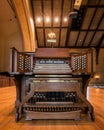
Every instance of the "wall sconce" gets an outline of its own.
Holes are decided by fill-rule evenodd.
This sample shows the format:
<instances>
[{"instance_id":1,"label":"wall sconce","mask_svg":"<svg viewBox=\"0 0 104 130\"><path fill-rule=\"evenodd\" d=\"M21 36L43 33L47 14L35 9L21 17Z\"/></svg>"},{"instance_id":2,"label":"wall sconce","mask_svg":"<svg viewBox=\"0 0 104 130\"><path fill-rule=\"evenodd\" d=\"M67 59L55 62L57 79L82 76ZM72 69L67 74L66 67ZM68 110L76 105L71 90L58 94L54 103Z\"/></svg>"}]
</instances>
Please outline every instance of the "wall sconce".
<instances>
[{"instance_id":1,"label":"wall sconce","mask_svg":"<svg viewBox=\"0 0 104 130\"><path fill-rule=\"evenodd\" d=\"M99 79L100 77L100 75L95 75L94 77L95 79Z\"/></svg>"}]
</instances>

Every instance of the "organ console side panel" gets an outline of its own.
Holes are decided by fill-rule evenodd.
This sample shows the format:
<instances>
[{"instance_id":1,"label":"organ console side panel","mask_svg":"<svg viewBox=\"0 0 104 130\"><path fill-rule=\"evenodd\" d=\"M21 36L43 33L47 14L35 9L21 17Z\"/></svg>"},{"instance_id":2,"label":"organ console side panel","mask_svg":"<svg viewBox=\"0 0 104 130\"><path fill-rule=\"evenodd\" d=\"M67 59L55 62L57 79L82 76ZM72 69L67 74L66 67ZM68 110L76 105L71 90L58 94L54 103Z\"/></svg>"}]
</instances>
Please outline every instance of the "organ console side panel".
<instances>
[{"instance_id":1,"label":"organ console side panel","mask_svg":"<svg viewBox=\"0 0 104 130\"><path fill-rule=\"evenodd\" d=\"M29 73L31 73L33 68L33 61L34 53L30 52L25 52L27 53L22 52L18 52L15 48L11 48L10 53L10 73L13 74Z\"/></svg>"},{"instance_id":2,"label":"organ console side panel","mask_svg":"<svg viewBox=\"0 0 104 130\"><path fill-rule=\"evenodd\" d=\"M15 48L11 48L13 49L10 49L10 73L15 72L16 74L17 70L17 50Z\"/></svg>"},{"instance_id":3,"label":"organ console side panel","mask_svg":"<svg viewBox=\"0 0 104 130\"><path fill-rule=\"evenodd\" d=\"M49 48L45 53L45 49L43 49L44 51L42 52L38 51L34 53L32 52L18 52L15 48L11 48L10 60L11 60L10 74L15 77L16 89L16 91L17 95L15 104L16 112L15 118L18 122L21 117L25 117L26 120L39 119L70 119L77 120L81 119L83 114L84 114L85 118L87 115L91 121L94 121L94 112L93 107L90 103L86 98L87 86L92 74L93 74L93 68L92 51L88 51L88 50L84 53L78 53L72 52L74 53L69 54L70 51L67 49L68 50L63 49L51 48L51 52L49 55ZM60 51L59 55L55 52ZM47 53L48 50L48 55Z\"/></svg>"},{"instance_id":4,"label":"organ console side panel","mask_svg":"<svg viewBox=\"0 0 104 130\"><path fill-rule=\"evenodd\" d=\"M72 67L73 73L78 73L76 74L80 73L79 74L81 73L85 73L89 74L93 73L93 68L91 67L93 67L92 52L90 51L87 52L82 54L76 53L72 53L71 56L71 65Z\"/></svg>"}]
</instances>

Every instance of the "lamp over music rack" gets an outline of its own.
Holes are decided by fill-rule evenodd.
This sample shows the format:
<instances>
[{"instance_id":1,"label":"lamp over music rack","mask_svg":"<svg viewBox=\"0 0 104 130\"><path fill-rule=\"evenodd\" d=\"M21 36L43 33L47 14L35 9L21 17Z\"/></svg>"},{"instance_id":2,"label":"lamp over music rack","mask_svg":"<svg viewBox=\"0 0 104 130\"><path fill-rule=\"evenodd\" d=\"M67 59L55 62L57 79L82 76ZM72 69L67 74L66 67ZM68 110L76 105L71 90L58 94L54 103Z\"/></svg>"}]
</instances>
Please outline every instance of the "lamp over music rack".
<instances>
[{"instance_id":1,"label":"lamp over music rack","mask_svg":"<svg viewBox=\"0 0 104 130\"><path fill-rule=\"evenodd\" d=\"M48 37L47 42L51 44L51 47L53 47L53 43L56 43L56 35L52 30L49 34L48 32Z\"/></svg>"}]
</instances>

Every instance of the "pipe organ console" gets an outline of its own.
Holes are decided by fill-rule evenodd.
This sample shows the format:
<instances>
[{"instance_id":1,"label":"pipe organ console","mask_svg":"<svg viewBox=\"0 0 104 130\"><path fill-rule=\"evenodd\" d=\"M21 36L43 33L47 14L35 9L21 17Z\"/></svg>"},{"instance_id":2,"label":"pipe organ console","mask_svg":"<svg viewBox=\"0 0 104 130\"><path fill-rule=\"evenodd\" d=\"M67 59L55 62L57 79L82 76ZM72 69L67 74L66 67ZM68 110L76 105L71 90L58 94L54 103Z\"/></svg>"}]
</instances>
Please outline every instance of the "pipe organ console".
<instances>
[{"instance_id":1,"label":"pipe organ console","mask_svg":"<svg viewBox=\"0 0 104 130\"><path fill-rule=\"evenodd\" d=\"M26 120L39 119L70 119L79 120L81 119L83 115L87 118L88 116L91 121L94 121L94 113L93 108L89 101L86 98L86 96L87 86L90 79L93 74L93 57L92 52L93 51L89 50L84 53L70 53L70 55L66 57L67 56L62 56L54 57L47 55L47 57L43 55L39 57L35 54L37 53L29 52L18 52L15 48L11 48L10 53L10 74L15 77L16 89L16 101L15 103L16 113L15 117L16 121L20 121L18 120L23 116L24 116Z\"/></svg>"}]
</instances>

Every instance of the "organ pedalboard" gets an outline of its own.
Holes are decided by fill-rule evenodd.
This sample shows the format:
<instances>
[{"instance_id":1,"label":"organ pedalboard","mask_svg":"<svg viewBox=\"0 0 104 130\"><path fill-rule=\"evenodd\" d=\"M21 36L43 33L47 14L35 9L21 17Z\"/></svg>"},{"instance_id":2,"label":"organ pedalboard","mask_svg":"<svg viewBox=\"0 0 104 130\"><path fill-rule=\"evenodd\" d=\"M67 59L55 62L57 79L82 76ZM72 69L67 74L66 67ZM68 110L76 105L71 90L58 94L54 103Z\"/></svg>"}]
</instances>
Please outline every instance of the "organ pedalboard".
<instances>
[{"instance_id":1,"label":"organ pedalboard","mask_svg":"<svg viewBox=\"0 0 104 130\"><path fill-rule=\"evenodd\" d=\"M39 119L71 119L78 120L82 119L83 115L87 118L88 116L91 121L94 121L94 111L92 106L88 100L86 98L86 94L88 83L93 74L93 55L91 50L84 53L72 53L67 57L36 57L35 53L31 52L18 52L15 48L11 48L10 53L10 74L15 77L16 89L17 94L16 99L15 105L16 111L15 117L16 121L20 121L18 120L23 116L24 116L26 120Z\"/></svg>"}]
</instances>

